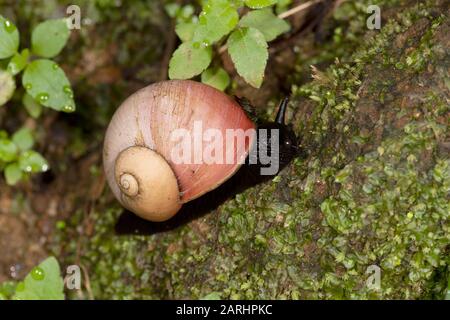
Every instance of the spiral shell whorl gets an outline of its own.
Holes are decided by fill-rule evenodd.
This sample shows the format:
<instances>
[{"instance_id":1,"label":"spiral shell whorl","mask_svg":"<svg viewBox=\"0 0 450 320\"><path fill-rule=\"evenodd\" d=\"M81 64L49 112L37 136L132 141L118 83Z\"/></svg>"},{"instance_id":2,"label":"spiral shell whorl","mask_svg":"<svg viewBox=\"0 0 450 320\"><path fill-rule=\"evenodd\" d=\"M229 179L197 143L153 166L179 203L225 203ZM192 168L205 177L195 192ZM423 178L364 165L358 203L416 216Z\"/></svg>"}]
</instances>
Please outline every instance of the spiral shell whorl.
<instances>
[{"instance_id":1,"label":"spiral shell whorl","mask_svg":"<svg viewBox=\"0 0 450 320\"><path fill-rule=\"evenodd\" d=\"M139 184L137 180L132 174L125 173L120 176L119 183L118 182L119 187L122 192L123 193L130 197L135 197L139 192Z\"/></svg>"}]
</instances>

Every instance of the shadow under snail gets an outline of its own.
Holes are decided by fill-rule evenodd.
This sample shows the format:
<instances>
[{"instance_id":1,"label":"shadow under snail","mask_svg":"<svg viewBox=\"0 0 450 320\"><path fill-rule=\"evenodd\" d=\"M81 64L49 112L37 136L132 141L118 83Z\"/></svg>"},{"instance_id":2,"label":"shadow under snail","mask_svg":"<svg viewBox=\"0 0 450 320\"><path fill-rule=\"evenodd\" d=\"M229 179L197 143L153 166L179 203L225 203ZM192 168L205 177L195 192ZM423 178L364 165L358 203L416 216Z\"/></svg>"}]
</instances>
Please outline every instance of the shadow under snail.
<instances>
[{"instance_id":1,"label":"shadow under snail","mask_svg":"<svg viewBox=\"0 0 450 320\"><path fill-rule=\"evenodd\" d=\"M107 181L115 196L122 205L140 217L153 222L173 221L166 225L166 229L179 224L195 214L199 214L213 209L230 197L252 186L272 178L295 157L299 154L296 138L292 131L284 122L287 105L287 98L282 101L275 122L255 124L237 100L214 88L204 84L188 80L171 80L153 84L142 89L133 94L115 111L106 133L103 152L103 160ZM215 137L227 137L228 132L250 132L240 144L238 140L224 141L223 159L230 155L231 162L206 163L194 160L208 149L214 158L220 150L212 148L220 142L204 135L209 129L214 129ZM262 147L268 155L277 151L272 160L279 162L274 172L263 174L261 170L272 165L261 159L258 152ZM190 153L188 158L195 161L180 161L174 158L174 150L183 151L177 154L183 157L186 150ZM178 139L174 139L174 132L178 133ZM195 135L186 139L183 135ZM278 142L275 149L273 144L274 141ZM198 137L199 131L204 136ZM196 145L196 139L201 142Z\"/></svg>"}]
</instances>

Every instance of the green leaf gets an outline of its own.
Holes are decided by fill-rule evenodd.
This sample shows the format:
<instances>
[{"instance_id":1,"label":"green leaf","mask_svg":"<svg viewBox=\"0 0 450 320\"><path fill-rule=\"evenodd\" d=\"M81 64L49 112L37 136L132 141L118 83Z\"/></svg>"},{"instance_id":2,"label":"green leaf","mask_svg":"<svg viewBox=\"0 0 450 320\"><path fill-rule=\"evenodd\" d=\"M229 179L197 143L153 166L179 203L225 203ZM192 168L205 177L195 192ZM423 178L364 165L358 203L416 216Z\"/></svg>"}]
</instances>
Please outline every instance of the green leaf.
<instances>
[{"instance_id":1,"label":"green leaf","mask_svg":"<svg viewBox=\"0 0 450 320\"><path fill-rule=\"evenodd\" d=\"M36 119L37 118L41 115L42 111L42 106L33 99L29 94L25 93L22 98L22 102L30 116Z\"/></svg>"},{"instance_id":2,"label":"green leaf","mask_svg":"<svg viewBox=\"0 0 450 320\"><path fill-rule=\"evenodd\" d=\"M64 47L70 35L70 31L68 27L65 19L56 19L54 20L48 20L37 25L33 30L31 39L32 45L32 52L40 56L48 58L56 56Z\"/></svg>"},{"instance_id":3,"label":"green leaf","mask_svg":"<svg viewBox=\"0 0 450 320\"><path fill-rule=\"evenodd\" d=\"M16 86L15 81L11 73L5 71L0 69L0 106L4 105L7 101L8 102L14 93Z\"/></svg>"},{"instance_id":4,"label":"green leaf","mask_svg":"<svg viewBox=\"0 0 450 320\"><path fill-rule=\"evenodd\" d=\"M28 62L29 55L29 51L28 49L24 49L21 53L16 53L10 61L7 67L7 69L12 75L16 75L22 71L25 67Z\"/></svg>"},{"instance_id":5,"label":"green leaf","mask_svg":"<svg viewBox=\"0 0 450 320\"><path fill-rule=\"evenodd\" d=\"M180 9L180 5L176 3L169 3L164 6L164 8L168 16L172 18L175 18Z\"/></svg>"},{"instance_id":6,"label":"green leaf","mask_svg":"<svg viewBox=\"0 0 450 320\"><path fill-rule=\"evenodd\" d=\"M22 78L22 83L28 94L32 96L39 103L44 106L52 108L59 111L71 112L75 110L75 104L73 98L73 93L69 82L63 70L53 61L45 59L32 61L26 68Z\"/></svg>"},{"instance_id":7,"label":"green leaf","mask_svg":"<svg viewBox=\"0 0 450 320\"><path fill-rule=\"evenodd\" d=\"M0 141L0 160L4 162L9 162L13 161L17 159L18 153L18 149L16 145L10 140L6 138L1 138Z\"/></svg>"},{"instance_id":8,"label":"green leaf","mask_svg":"<svg viewBox=\"0 0 450 320\"><path fill-rule=\"evenodd\" d=\"M239 16L236 8L229 0L210 0L204 7L199 16L199 22L194 34L193 40L199 43L212 44L231 32L237 24L239 20Z\"/></svg>"},{"instance_id":9,"label":"green leaf","mask_svg":"<svg viewBox=\"0 0 450 320\"><path fill-rule=\"evenodd\" d=\"M0 59L8 58L16 53L18 49L19 45L19 33L15 25L10 21L6 19L0 15Z\"/></svg>"},{"instance_id":10,"label":"green leaf","mask_svg":"<svg viewBox=\"0 0 450 320\"><path fill-rule=\"evenodd\" d=\"M6 166L4 172L6 183L9 185L14 185L22 179L23 174L18 164L16 163L11 163Z\"/></svg>"},{"instance_id":11,"label":"green leaf","mask_svg":"<svg viewBox=\"0 0 450 320\"><path fill-rule=\"evenodd\" d=\"M178 36L182 41L182 42L186 42L192 40L197 24L198 23L191 22L188 22L184 23L180 23L176 25L175 31Z\"/></svg>"},{"instance_id":12,"label":"green leaf","mask_svg":"<svg viewBox=\"0 0 450 320\"><path fill-rule=\"evenodd\" d=\"M30 150L23 152L19 157L19 165L22 171L30 173L44 172L48 170L49 167L47 162L38 152L31 150Z\"/></svg>"},{"instance_id":13,"label":"green leaf","mask_svg":"<svg viewBox=\"0 0 450 320\"><path fill-rule=\"evenodd\" d=\"M38 266L34 268L26 277L24 281L18 284L16 288L16 293L13 298L17 300L64 300L64 292L63 294L64 283L60 273L60 268L57 260L53 257L49 257Z\"/></svg>"},{"instance_id":14,"label":"green leaf","mask_svg":"<svg viewBox=\"0 0 450 320\"><path fill-rule=\"evenodd\" d=\"M254 28L246 28L238 28L232 33L227 42L229 53L238 73L251 85L258 89L261 86L268 57L267 41L266 43L263 33Z\"/></svg>"},{"instance_id":15,"label":"green leaf","mask_svg":"<svg viewBox=\"0 0 450 320\"><path fill-rule=\"evenodd\" d=\"M26 151L32 148L34 144L34 138L33 138L31 130L25 127L19 130L12 135L12 140L20 150L25 151Z\"/></svg>"},{"instance_id":16,"label":"green leaf","mask_svg":"<svg viewBox=\"0 0 450 320\"><path fill-rule=\"evenodd\" d=\"M201 78L202 83L208 84L209 85L219 90L224 91L228 86L230 82L230 78L227 72L222 68L209 68L202 73Z\"/></svg>"},{"instance_id":17,"label":"green leaf","mask_svg":"<svg viewBox=\"0 0 450 320\"><path fill-rule=\"evenodd\" d=\"M278 36L290 30L290 25L284 20L279 18L274 14L270 8L264 9L251 11L243 17L239 23L240 27L252 27L257 29L263 33L265 37L266 41L272 41Z\"/></svg>"},{"instance_id":18,"label":"green leaf","mask_svg":"<svg viewBox=\"0 0 450 320\"><path fill-rule=\"evenodd\" d=\"M218 292L213 292L199 299L202 300L221 300L221 294Z\"/></svg>"},{"instance_id":19,"label":"green leaf","mask_svg":"<svg viewBox=\"0 0 450 320\"><path fill-rule=\"evenodd\" d=\"M249 7L253 9L258 9L270 6L276 4L278 0L245 0L245 4Z\"/></svg>"},{"instance_id":20,"label":"green leaf","mask_svg":"<svg viewBox=\"0 0 450 320\"><path fill-rule=\"evenodd\" d=\"M199 74L208 67L211 61L212 57L212 48L209 46L198 45L198 44L191 41L180 44L178 49L174 52L169 65L169 79L188 79Z\"/></svg>"}]
</instances>

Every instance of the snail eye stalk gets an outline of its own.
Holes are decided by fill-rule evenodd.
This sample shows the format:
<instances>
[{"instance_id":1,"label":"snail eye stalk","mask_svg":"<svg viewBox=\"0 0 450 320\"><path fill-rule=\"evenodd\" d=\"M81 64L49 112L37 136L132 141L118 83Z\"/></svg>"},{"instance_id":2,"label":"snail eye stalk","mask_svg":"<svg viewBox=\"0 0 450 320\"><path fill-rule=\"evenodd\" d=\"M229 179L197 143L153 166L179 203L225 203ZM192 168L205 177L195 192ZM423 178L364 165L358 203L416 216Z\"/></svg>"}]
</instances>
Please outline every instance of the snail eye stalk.
<instances>
[{"instance_id":1,"label":"snail eye stalk","mask_svg":"<svg viewBox=\"0 0 450 320\"><path fill-rule=\"evenodd\" d=\"M287 108L288 103L289 101L289 97L285 97L281 102L279 106L279 109L276 117L275 122L281 125L284 125L285 123L285 116Z\"/></svg>"}]
</instances>

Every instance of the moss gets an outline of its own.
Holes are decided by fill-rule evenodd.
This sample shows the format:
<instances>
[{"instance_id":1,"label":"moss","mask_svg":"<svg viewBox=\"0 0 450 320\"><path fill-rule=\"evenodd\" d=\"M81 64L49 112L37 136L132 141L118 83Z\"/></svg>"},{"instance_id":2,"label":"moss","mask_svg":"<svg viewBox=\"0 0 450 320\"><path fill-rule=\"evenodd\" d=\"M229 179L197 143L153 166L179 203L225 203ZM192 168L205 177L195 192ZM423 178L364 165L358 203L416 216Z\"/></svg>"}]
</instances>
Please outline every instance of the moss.
<instances>
[{"instance_id":1,"label":"moss","mask_svg":"<svg viewBox=\"0 0 450 320\"><path fill-rule=\"evenodd\" d=\"M248 190L229 201L212 213L174 230L150 236L118 236L113 233L115 222L122 210L105 201L87 219L81 211L68 222L65 233L76 237L75 227L86 226L86 220L93 225L92 236L80 239L79 247L80 261L87 268L94 298L145 298L201 298L213 292L230 299L404 298L408 299L443 297L447 291L448 271L450 188L448 77L440 70L448 68L450 60L442 39L450 30L444 19L444 2L428 1L416 6L414 1L384 1L385 5L402 5L399 13L391 6L391 19L385 23L381 32L364 33L356 27L366 20L360 15L365 6L354 4L344 7L342 11L355 17L353 29L345 24L334 27L341 60L331 65L312 82L293 86L294 126L308 155L307 159L297 159L278 177L270 182ZM371 265L381 268L381 287L377 289L367 285ZM318 63L327 61L333 53L327 52L316 57ZM67 255L67 262L76 261L76 255ZM63 252L77 252L74 244ZM407 67L398 68L398 62Z\"/></svg>"}]
</instances>

